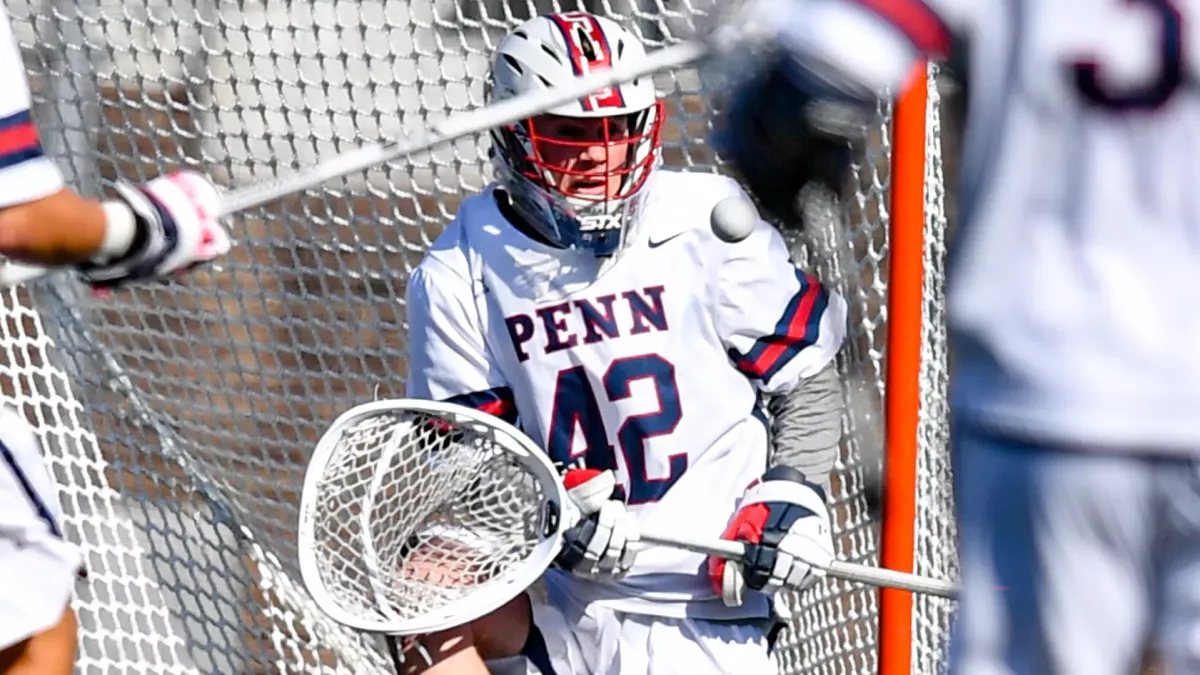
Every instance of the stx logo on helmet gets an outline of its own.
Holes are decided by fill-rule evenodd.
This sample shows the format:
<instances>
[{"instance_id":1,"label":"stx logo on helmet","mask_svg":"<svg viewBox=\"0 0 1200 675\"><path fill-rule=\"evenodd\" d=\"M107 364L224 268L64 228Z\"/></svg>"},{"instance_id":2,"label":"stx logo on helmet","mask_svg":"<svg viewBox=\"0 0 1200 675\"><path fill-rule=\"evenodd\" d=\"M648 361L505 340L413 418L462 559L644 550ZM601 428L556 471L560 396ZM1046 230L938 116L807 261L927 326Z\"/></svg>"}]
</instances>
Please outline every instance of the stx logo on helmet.
<instances>
[{"instance_id":1,"label":"stx logo on helmet","mask_svg":"<svg viewBox=\"0 0 1200 675\"><path fill-rule=\"evenodd\" d=\"M575 75L580 76L594 71L612 68L612 52L602 28L592 15L580 11L562 14L556 14L549 17L561 31L568 49L568 55ZM624 98L619 88L609 87L598 91L581 100L585 112L608 107L624 107Z\"/></svg>"}]
</instances>

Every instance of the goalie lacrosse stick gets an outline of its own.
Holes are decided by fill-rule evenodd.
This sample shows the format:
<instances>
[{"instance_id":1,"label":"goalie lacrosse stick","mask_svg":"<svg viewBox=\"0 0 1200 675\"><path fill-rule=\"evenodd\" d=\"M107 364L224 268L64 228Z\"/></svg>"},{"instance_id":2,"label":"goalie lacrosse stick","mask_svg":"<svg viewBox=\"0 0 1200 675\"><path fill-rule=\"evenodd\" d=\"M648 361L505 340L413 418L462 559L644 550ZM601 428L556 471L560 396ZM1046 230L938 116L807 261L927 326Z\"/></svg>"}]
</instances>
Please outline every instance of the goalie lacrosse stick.
<instances>
[{"instance_id":1,"label":"goalie lacrosse stick","mask_svg":"<svg viewBox=\"0 0 1200 675\"><path fill-rule=\"evenodd\" d=\"M832 560L827 566L806 561L815 568L823 570L830 577L869 585L882 588L891 588L952 599L957 595L957 585L952 582L899 571L837 560ZM668 536L649 532L641 532L642 542L687 550L709 556L740 562L744 559L747 545L743 542L720 539L691 539L674 533Z\"/></svg>"},{"instance_id":2,"label":"goalie lacrosse stick","mask_svg":"<svg viewBox=\"0 0 1200 675\"><path fill-rule=\"evenodd\" d=\"M461 625L495 610L533 584L557 556L565 523L575 521L574 510L553 466L538 448L513 426L481 412L453 404L411 400L376 401L356 407L337 418L318 443L306 472L301 496L298 541L302 580L319 607L337 622L360 630L398 635L423 634Z\"/></svg>"},{"instance_id":3,"label":"goalie lacrosse stick","mask_svg":"<svg viewBox=\"0 0 1200 675\"><path fill-rule=\"evenodd\" d=\"M302 580L319 607L337 622L360 630L396 635L423 634L458 626L490 613L535 583L558 554L563 533L578 516L551 461L534 442L513 426L485 413L449 403L402 399L361 404L340 416L320 440L307 470L301 498L298 540ZM829 576L876 585L946 596L954 595L951 583L836 560L824 568ZM701 541L666 534L642 532L643 541L738 560L744 555L745 543L715 539Z\"/></svg>"}]
</instances>

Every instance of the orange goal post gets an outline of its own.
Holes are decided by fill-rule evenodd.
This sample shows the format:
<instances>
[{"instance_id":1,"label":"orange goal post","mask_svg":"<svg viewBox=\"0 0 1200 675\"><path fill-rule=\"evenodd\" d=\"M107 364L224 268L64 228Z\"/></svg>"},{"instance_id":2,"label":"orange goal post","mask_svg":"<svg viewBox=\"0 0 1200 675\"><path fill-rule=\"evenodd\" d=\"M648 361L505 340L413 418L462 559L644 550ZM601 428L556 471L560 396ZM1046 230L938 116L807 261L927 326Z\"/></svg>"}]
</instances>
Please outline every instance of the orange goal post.
<instances>
[{"instance_id":1,"label":"orange goal post","mask_svg":"<svg viewBox=\"0 0 1200 675\"><path fill-rule=\"evenodd\" d=\"M316 609L300 584L296 558L296 508L305 463L317 438L337 414L367 400L402 396L407 369L404 288L408 274L463 200L489 182L486 135L330 184L231 219L236 248L227 259L183 281L125 290L106 302L92 298L65 274L0 294L0 396L34 422L63 504L66 536L82 546L89 571L75 598L81 633L79 673L389 673L391 663L380 641L337 626ZM46 149L76 189L96 196L118 176L139 182L176 167L196 167L231 187L312 163L364 142L396 138L452 111L480 104L490 52L507 30L534 14L584 8L626 24L654 50L688 35L714 5L711 0L13 0L7 4L30 78L36 120ZM932 70L923 69L895 106L883 106L844 209L794 241L795 259L844 295L850 303L850 337L839 359L849 411L831 495L840 557L951 579L956 573L946 413L946 340L942 289L947 215L940 92ZM828 580L802 595L785 598L790 620L775 653L784 675L937 673L944 663L951 603ZM707 79L691 68L654 77L667 109L662 159L671 170L722 171L707 142L714 111ZM868 479L886 454L886 490L882 523L868 514Z\"/></svg>"}]
</instances>

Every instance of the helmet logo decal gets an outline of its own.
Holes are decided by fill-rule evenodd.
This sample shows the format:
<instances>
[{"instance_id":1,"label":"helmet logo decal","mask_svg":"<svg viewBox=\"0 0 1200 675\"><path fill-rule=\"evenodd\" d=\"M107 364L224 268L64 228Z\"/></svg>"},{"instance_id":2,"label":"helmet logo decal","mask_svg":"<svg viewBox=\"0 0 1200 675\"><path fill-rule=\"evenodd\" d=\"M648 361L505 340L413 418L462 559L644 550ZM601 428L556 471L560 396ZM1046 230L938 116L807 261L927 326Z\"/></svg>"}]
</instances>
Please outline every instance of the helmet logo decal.
<instances>
[{"instance_id":1,"label":"helmet logo decal","mask_svg":"<svg viewBox=\"0 0 1200 675\"><path fill-rule=\"evenodd\" d=\"M599 23L593 15L582 12L561 13L548 16L561 31L568 50L568 56L575 74L579 76L592 72L611 68L613 64L611 50L606 37ZM625 107L624 98L619 87L607 87L580 100L585 112L610 107Z\"/></svg>"}]
</instances>

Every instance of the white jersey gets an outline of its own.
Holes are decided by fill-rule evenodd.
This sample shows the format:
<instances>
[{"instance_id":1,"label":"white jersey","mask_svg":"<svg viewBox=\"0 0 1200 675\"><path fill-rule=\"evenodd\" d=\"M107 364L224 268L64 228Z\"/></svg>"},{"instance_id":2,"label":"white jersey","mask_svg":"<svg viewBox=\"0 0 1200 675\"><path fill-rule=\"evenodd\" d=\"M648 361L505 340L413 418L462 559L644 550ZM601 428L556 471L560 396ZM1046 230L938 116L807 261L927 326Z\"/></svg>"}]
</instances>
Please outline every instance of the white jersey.
<instances>
[{"instance_id":1,"label":"white jersey","mask_svg":"<svg viewBox=\"0 0 1200 675\"><path fill-rule=\"evenodd\" d=\"M897 87L920 52L936 57L950 48L952 31L967 45L969 115L960 196L961 213L950 262L949 309L955 356L952 395L958 416L995 429L1098 450L1138 448L1150 452L1200 454L1200 190L1200 33L1184 35L1189 27L1200 26L1200 0L1131 3L1124 0L899 0L796 0L788 4L787 38L801 54L819 53L876 88Z\"/></svg>"},{"instance_id":2,"label":"white jersey","mask_svg":"<svg viewBox=\"0 0 1200 675\"><path fill-rule=\"evenodd\" d=\"M62 539L60 509L49 474L43 464L37 440L25 420L13 410L0 403L0 579L8 580L0 584L0 651L57 625L68 604L82 560L78 548ZM36 200L63 189L63 179L55 164L44 155L30 113L31 100L25 72L6 8L0 5L0 90L7 92L0 100L0 208Z\"/></svg>"},{"instance_id":3,"label":"white jersey","mask_svg":"<svg viewBox=\"0 0 1200 675\"><path fill-rule=\"evenodd\" d=\"M679 530L698 537L719 537L745 488L765 471L767 460L766 420L759 408L759 391L783 391L829 364L845 337L846 303L795 266L779 233L763 222L746 240L732 246L716 239L709 226L712 206L740 189L726 177L658 171L650 178L641 218L624 251L607 267L591 253L557 249L533 241L508 222L497 206L494 186L467 200L410 277L407 290L410 348L408 396L464 403L514 420L561 465L584 459L588 467L615 470L622 493L642 526L661 531ZM708 586L704 556L655 547L641 552L629 577L614 585L580 582L576 594L625 612L704 618L766 616L768 603L761 595L740 608L726 608Z\"/></svg>"},{"instance_id":4,"label":"white jersey","mask_svg":"<svg viewBox=\"0 0 1200 675\"><path fill-rule=\"evenodd\" d=\"M30 113L31 99L25 71L6 7L0 5L0 91L7 92L0 99L0 208L36 200L63 189L64 182L59 168L43 153L37 130Z\"/></svg>"},{"instance_id":5,"label":"white jersey","mask_svg":"<svg viewBox=\"0 0 1200 675\"><path fill-rule=\"evenodd\" d=\"M76 547L63 539L61 531L61 514L51 478L42 461L37 440L27 422L13 409L0 405L0 579L6 580L0 586L0 651L57 625L70 600L77 574L81 568L81 555Z\"/></svg>"}]
</instances>

